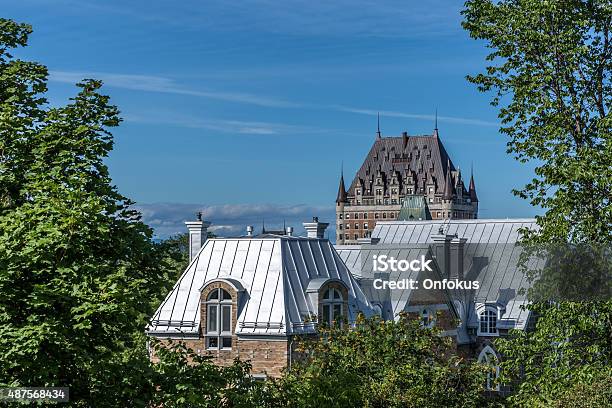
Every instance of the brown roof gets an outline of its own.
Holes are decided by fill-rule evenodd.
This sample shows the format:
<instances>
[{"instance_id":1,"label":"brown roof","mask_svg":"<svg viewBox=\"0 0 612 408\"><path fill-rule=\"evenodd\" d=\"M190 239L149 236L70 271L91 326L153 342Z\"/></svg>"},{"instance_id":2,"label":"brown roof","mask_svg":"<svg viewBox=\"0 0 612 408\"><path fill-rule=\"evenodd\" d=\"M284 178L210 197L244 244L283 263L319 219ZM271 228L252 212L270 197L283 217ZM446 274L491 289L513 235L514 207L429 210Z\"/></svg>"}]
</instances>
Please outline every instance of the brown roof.
<instances>
[{"instance_id":1,"label":"brown roof","mask_svg":"<svg viewBox=\"0 0 612 408\"><path fill-rule=\"evenodd\" d=\"M348 191L348 196L354 196L355 188L362 185L367 189L370 181L374 182L376 175L380 170L385 188L390 183L393 172L399 172L402 181L408 171L415 178L419 186L431 180L435 183L437 192L442 193L445 183L445 176L448 166L453 178L450 185L454 185L457 172L450 158L437 134L420 136L410 136L405 133L399 137L384 137L376 139L362 165L352 182Z\"/></svg>"}]
</instances>

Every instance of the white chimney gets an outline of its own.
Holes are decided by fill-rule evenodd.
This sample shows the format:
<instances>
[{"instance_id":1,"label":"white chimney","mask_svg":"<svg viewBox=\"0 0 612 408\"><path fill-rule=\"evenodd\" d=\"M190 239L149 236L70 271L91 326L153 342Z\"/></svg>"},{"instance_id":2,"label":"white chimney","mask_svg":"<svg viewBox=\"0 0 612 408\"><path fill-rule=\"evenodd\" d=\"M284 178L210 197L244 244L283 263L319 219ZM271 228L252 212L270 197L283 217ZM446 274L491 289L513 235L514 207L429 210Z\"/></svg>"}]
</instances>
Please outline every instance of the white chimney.
<instances>
[{"instance_id":1,"label":"white chimney","mask_svg":"<svg viewBox=\"0 0 612 408\"><path fill-rule=\"evenodd\" d=\"M286 235L288 236L292 236L293 232L293 227L289 226L290 227L286 227Z\"/></svg>"},{"instance_id":2,"label":"white chimney","mask_svg":"<svg viewBox=\"0 0 612 408\"><path fill-rule=\"evenodd\" d=\"M248 237L252 237L253 235L254 227L250 225L249 224L246 228L246 232Z\"/></svg>"},{"instance_id":3,"label":"white chimney","mask_svg":"<svg viewBox=\"0 0 612 408\"><path fill-rule=\"evenodd\" d=\"M185 223L188 229L189 235L189 260L190 262L195 258L207 239L207 229L211 223L206 221L202 221L202 215L200 211L197 216L199 218L195 221L186 221Z\"/></svg>"},{"instance_id":4,"label":"white chimney","mask_svg":"<svg viewBox=\"0 0 612 408\"><path fill-rule=\"evenodd\" d=\"M318 217L313 217L313 222L304 222L303 225L307 233L307 238L324 238L324 234L326 229L329 225L329 223L323 223L319 222Z\"/></svg>"}]
</instances>

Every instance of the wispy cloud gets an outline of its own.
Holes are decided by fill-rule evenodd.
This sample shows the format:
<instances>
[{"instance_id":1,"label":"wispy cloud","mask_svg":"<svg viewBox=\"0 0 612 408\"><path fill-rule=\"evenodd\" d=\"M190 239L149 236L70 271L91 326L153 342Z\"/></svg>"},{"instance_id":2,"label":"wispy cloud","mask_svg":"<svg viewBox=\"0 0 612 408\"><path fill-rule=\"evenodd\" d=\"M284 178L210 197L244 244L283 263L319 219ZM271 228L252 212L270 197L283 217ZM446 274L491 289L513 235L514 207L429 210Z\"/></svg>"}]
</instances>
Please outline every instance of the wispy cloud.
<instances>
[{"instance_id":1,"label":"wispy cloud","mask_svg":"<svg viewBox=\"0 0 612 408\"><path fill-rule=\"evenodd\" d=\"M185 221L194 219L197 212L202 211L205 219L212 222L210 229L220 236L237 236L245 234L246 225L253 225L257 230L261 230L261 224L265 221L266 228L272 229L281 228L284 223L295 228L295 233L299 235L303 234L302 222L311 220L313 216L317 216L323 221L328 221L332 227L335 217L334 206L311 206L302 204L292 205L262 204L234 204L205 206L196 204L180 203L151 203L133 206L142 213L144 222L153 228L158 237L163 238L179 233L186 232ZM329 229L330 237L334 235L334 229Z\"/></svg>"},{"instance_id":2,"label":"wispy cloud","mask_svg":"<svg viewBox=\"0 0 612 408\"><path fill-rule=\"evenodd\" d=\"M300 107L300 105L295 103L278 98L257 95L246 93L208 90L198 90L189 88L177 83L174 79L166 77L148 75L115 73L95 72L51 71L49 78L50 81L73 84L85 78L94 78L102 80L107 86L125 89L141 91L185 95L234 102L243 103L267 107L294 108Z\"/></svg>"},{"instance_id":3,"label":"wispy cloud","mask_svg":"<svg viewBox=\"0 0 612 408\"><path fill-rule=\"evenodd\" d=\"M404 112L388 110L379 111L371 109L338 105L314 104L246 93L233 93L221 91L205 91L191 88L181 85L171 78L151 75L113 73L60 71L51 71L49 80L64 83L75 83L85 78L97 78L103 80L107 86L138 91L168 93L221 100L226 101L275 108L293 109L326 110L374 116L379 113L383 116L424 120L431 121L435 119L435 115ZM299 130L306 131L312 131L316 129L283 124L252 121L188 118L184 117L178 118L172 115L163 114L154 116L133 115L125 119L135 121L153 123L162 123L227 132L246 134L277 134ZM476 126L499 126L498 123L479 119L450 116L438 116L438 120L442 122Z\"/></svg>"},{"instance_id":4,"label":"wispy cloud","mask_svg":"<svg viewBox=\"0 0 612 408\"><path fill-rule=\"evenodd\" d=\"M380 111L369 109L363 109L344 106L332 106L337 110L345 112L375 116L379 114L382 116L415 119L427 120L433 122L435 119L435 115L419 114L394 111ZM499 123L470 118L443 116L437 116L438 121L442 122L481 126L499 126Z\"/></svg>"},{"instance_id":5,"label":"wispy cloud","mask_svg":"<svg viewBox=\"0 0 612 408\"><path fill-rule=\"evenodd\" d=\"M205 118L189 115L177 114L173 112L160 112L156 114L149 113L128 113L123 116L127 122L168 125L186 128L211 130L219 132L235 134L268 135L278 135L310 133L308 134L329 132L329 130L311 127L279 123L255 121L232 120L212 118Z\"/></svg>"}]
</instances>

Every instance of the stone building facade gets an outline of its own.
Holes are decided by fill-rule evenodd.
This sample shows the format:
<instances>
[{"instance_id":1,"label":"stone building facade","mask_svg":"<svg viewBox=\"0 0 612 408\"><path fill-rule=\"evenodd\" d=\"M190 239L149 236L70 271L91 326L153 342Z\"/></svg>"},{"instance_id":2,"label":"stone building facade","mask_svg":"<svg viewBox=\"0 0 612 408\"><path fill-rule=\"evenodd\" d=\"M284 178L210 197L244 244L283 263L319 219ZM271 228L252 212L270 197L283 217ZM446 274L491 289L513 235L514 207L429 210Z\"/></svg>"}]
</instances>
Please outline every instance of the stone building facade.
<instances>
[{"instance_id":1,"label":"stone building facade","mask_svg":"<svg viewBox=\"0 0 612 408\"><path fill-rule=\"evenodd\" d=\"M377 222L402 219L402 211L407 205L413 207L417 204L416 214L422 213L425 219L476 219L478 214L478 200L473 175L471 175L468 189L465 186L461 171L455 167L440 139L437 128L432 135L418 136L408 135L406 131L399 137L382 137L379 131L369 153L347 189L345 185L344 175L341 174L336 203L336 243L341 244L357 244L359 239L369 237Z\"/></svg>"}]
</instances>

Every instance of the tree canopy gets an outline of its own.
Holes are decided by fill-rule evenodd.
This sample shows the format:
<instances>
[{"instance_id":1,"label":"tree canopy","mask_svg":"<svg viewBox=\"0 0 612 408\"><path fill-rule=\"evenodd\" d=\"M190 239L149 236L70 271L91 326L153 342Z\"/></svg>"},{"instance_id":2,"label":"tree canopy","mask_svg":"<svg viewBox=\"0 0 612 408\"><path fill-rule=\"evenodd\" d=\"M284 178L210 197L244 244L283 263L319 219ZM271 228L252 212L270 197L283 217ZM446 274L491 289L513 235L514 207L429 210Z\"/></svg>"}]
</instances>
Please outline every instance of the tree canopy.
<instances>
[{"instance_id":1,"label":"tree canopy","mask_svg":"<svg viewBox=\"0 0 612 408\"><path fill-rule=\"evenodd\" d=\"M465 4L463 26L473 38L483 41L491 51L487 57L488 65L484 72L468 76L468 80L477 85L479 90L492 96L491 103L498 108L502 123L501 132L509 137L508 152L521 162L533 161L536 165L534 179L515 194L546 210L544 215L537 217L538 231L526 231L526 240L537 243L571 242L612 243L612 205L610 201L612 186L612 120L610 113L612 105L612 2L608 0L500 0L468 0Z\"/></svg>"}]
</instances>

